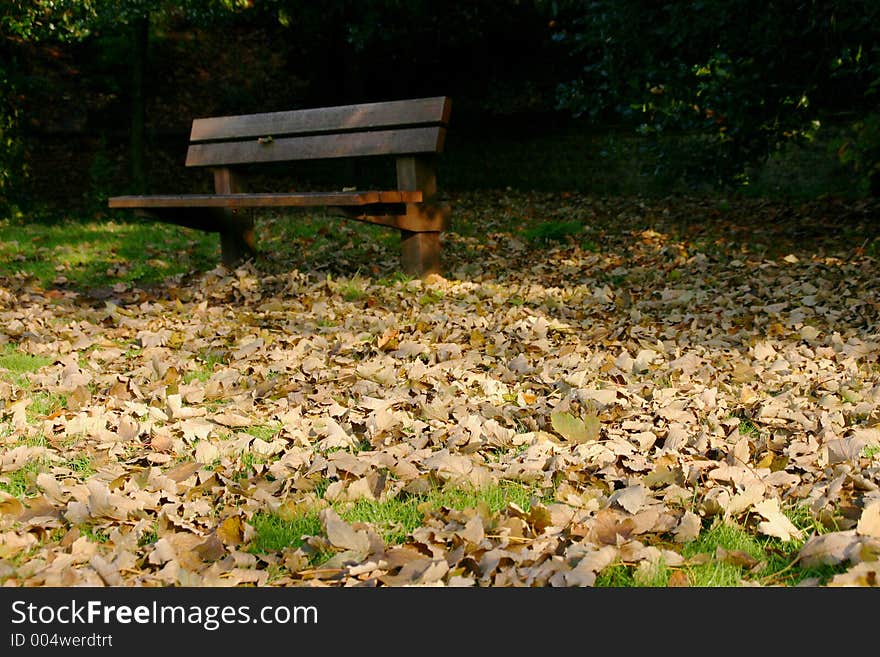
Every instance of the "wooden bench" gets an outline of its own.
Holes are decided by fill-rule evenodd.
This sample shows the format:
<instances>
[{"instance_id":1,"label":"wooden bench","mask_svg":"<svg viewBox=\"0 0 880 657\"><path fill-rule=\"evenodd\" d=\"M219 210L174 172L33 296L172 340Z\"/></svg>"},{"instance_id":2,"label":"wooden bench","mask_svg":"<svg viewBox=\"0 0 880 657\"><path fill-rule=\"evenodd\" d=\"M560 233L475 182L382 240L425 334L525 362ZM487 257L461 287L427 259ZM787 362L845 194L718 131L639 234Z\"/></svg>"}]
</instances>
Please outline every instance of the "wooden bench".
<instances>
[{"instance_id":1,"label":"wooden bench","mask_svg":"<svg viewBox=\"0 0 880 657\"><path fill-rule=\"evenodd\" d=\"M401 231L401 267L408 274L422 276L440 272L440 233L448 227L447 211L430 201L436 192L436 156L442 152L451 104L447 96L246 115L201 118L193 120L185 166L208 168L213 174L214 194L116 196L109 199L109 207L134 209L140 215L219 234L224 264L233 265L256 254L253 213L239 211L246 208L326 206L332 208L353 219L388 226ZM338 191L247 193L242 167L255 164L343 158L369 158L386 155L396 158L396 188L359 190L349 181Z\"/></svg>"}]
</instances>

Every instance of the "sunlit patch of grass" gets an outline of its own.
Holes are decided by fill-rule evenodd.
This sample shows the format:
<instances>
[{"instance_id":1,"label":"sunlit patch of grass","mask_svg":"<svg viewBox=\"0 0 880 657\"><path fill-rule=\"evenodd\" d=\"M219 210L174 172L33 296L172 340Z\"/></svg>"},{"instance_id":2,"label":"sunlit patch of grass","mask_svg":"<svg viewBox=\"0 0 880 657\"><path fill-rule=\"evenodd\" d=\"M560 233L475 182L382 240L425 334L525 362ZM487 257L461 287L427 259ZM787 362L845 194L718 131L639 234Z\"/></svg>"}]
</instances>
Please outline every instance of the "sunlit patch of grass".
<instances>
[{"instance_id":1,"label":"sunlit patch of grass","mask_svg":"<svg viewBox=\"0 0 880 657\"><path fill-rule=\"evenodd\" d=\"M44 434L40 433L35 433L19 436L14 440L8 441L8 445L12 447L46 447L50 445Z\"/></svg>"},{"instance_id":2,"label":"sunlit patch of grass","mask_svg":"<svg viewBox=\"0 0 880 657\"><path fill-rule=\"evenodd\" d=\"M240 468L234 473L233 478L238 481L242 481L247 479L256 474L258 470L258 466L269 464L277 460L278 456L265 456L252 451L245 451L240 455L239 460Z\"/></svg>"},{"instance_id":3,"label":"sunlit patch of grass","mask_svg":"<svg viewBox=\"0 0 880 657\"><path fill-rule=\"evenodd\" d=\"M141 547L154 543L159 539L158 532L158 525L154 525L152 529L143 532L138 540L138 546Z\"/></svg>"},{"instance_id":4,"label":"sunlit patch of grass","mask_svg":"<svg viewBox=\"0 0 880 657\"><path fill-rule=\"evenodd\" d=\"M66 395L41 391L39 391L32 395L32 402L28 406L26 410L26 414L30 422L45 418L67 407L67 399Z\"/></svg>"},{"instance_id":5,"label":"sunlit patch of grass","mask_svg":"<svg viewBox=\"0 0 880 657\"><path fill-rule=\"evenodd\" d=\"M244 429L244 433L268 442L272 440L282 428L282 426L279 422L274 424L262 425L252 425Z\"/></svg>"},{"instance_id":6,"label":"sunlit patch of grass","mask_svg":"<svg viewBox=\"0 0 880 657\"><path fill-rule=\"evenodd\" d=\"M441 290L430 290L419 297L419 304L423 306L433 305L442 301L446 294Z\"/></svg>"},{"instance_id":7,"label":"sunlit patch of grass","mask_svg":"<svg viewBox=\"0 0 880 657\"><path fill-rule=\"evenodd\" d=\"M96 543L106 543L109 539L109 534L103 529L92 526L86 526L80 526L79 529L81 535Z\"/></svg>"},{"instance_id":8,"label":"sunlit patch of grass","mask_svg":"<svg viewBox=\"0 0 880 657\"><path fill-rule=\"evenodd\" d=\"M317 511L309 512L283 519L277 515L265 513L257 514L252 518L250 523L255 531L255 537L250 547L251 551L258 554L276 552L289 548L298 548L305 544L305 537L309 536L320 535L323 530Z\"/></svg>"},{"instance_id":9,"label":"sunlit patch of grass","mask_svg":"<svg viewBox=\"0 0 880 657\"><path fill-rule=\"evenodd\" d=\"M802 566L797 560L799 551L812 532L819 533L827 531L816 522L806 507L795 507L785 512L794 525L804 532L804 539L787 541L755 534L736 524L719 521L704 532L695 541L681 545L680 552L686 563L678 568L671 568L661 564L646 577L630 564L613 563L597 575L596 586L622 587L667 586L672 573L679 570L685 574L687 585L693 587L737 587L749 582L764 585L794 586L806 580L824 585L835 575L846 570L845 566ZM731 558L718 558L726 553L735 555Z\"/></svg>"},{"instance_id":10,"label":"sunlit patch of grass","mask_svg":"<svg viewBox=\"0 0 880 657\"><path fill-rule=\"evenodd\" d=\"M342 519L349 523L366 523L373 527L388 545L403 544L410 533L424 522L426 513L445 507L458 510L474 509L484 505L494 514L513 503L525 510L529 509L535 493L534 488L519 483L503 481L483 488L439 487L424 494L380 500L361 499L353 502L340 502L332 505ZM251 523L256 531L256 535L250 550L257 552L274 552L289 547L298 547L304 545L304 536L321 535L323 531L317 508L309 508L292 517L283 519L275 514L256 514Z\"/></svg>"},{"instance_id":11,"label":"sunlit patch of grass","mask_svg":"<svg viewBox=\"0 0 880 657\"><path fill-rule=\"evenodd\" d=\"M533 487L514 482L502 480L497 483L481 488L459 487L452 487L446 486L430 492L426 497L427 505L438 508L444 506L459 510L474 508L481 504L485 504L494 513L501 510L512 502L527 512L531 507L533 497L540 496L540 491L536 491Z\"/></svg>"},{"instance_id":12,"label":"sunlit patch of grass","mask_svg":"<svg viewBox=\"0 0 880 657\"><path fill-rule=\"evenodd\" d=\"M120 213L119 219L107 222L66 220L50 223L7 221L0 222L0 276L11 276L21 272L36 279L45 287L58 283L83 288L110 286L119 282L155 283L170 275L186 273L192 270L206 270L216 265L219 257L219 242L215 235L161 222L130 220Z\"/></svg>"},{"instance_id":13,"label":"sunlit patch of grass","mask_svg":"<svg viewBox=\"0 0 880 657\"><path fill-rule=\"evenodd\" d=\"M756 425L751 420L742 418L738 427L739 434L754 438L760 437L760 431Z\"/></svg>"},{"instance_id":14,"label":"sunlit patch of grass","mask_svg":"<svg viewBox=\"0 0 880 657\"><path fill-rule=\"evenodd\" d=\"M641 568L617 562L607 567L597 574L594 586L598 587L621 588L637 587L641 588L666 587L673 570L662 560L656 564L644 562Z\"/></svg>"},{"instance_id":15,"label":"sunlit patch of grass","mask_svg":"<svg viewBox=\"0 0 880 657\"><path fill-rule=\"evenodd\" d=\"M65 462L65 466L74 473L84 478L90 476L96 472L94 468L92 459L85 455L72 458Z\"/></svg>"},{"instance_id":16,"label":"sunlit patch of grass","mask_svg":"<svg viewBox=\"0 0 880 657\"><path fill-rule=\"evenodd\" d=\"M49 461L37 458L28 462L20 469L0 475L0 490L1 490L20 499L36 496L39 492L36 486L36 480L38 475L42 472L48 470Z\"/></svg>"},{"instance_id":17,"label":"sunlit patch of grass","mask_svg":"<svg viewBox=\"0 0 880 657\"><path fill-rule=\"evenodd\" d=\"M361 522L370 524L386 543L392 545L403 543L408 535L421 524L423 517L416 499L401 499L395 498L380 502L362 499L357 501L349 508L343 511L340 515L348 523Z\"/></svg>"},{"instance_id":18,"label":"sunlit patch of grass","mask_svg":"<svg viewBox=\"0 0 880 657\"><path fill-rule=\"evenodd\" d=\"M39 369L52 363L53 359L44 356L28 354L22 351L18 345L9 342L0 348L0 371L0 376L18 387L26 387L30 385L26 374L38 371Z\"/></svg>"},{"instance_id":19,"label":"sunlit patch of grass","mask_svg":"<svg viewBox=\"0 0 880 657\"><path fill-rule=\"evenodd\" d=\"M184 373L183 378L184 383L188 384L197 380L203 383L207 382L213 374L218 365L225 365L228 360L228 354L225 350L211 349L204 349L199 352L193 361L194 368Z\"/></svg>"},{"instance_id":20,"label":"sunlit patch of grass","mask_svg":"<svg viewBox=\"0 0 880 657\"><path fill-rule=\"evenodd\" d=\"M681 553L687 559L692 559L699 554L706 554L710 559L705 563L685 567L690 586L703 587L735 587L741 584L744 574L743 566L714 559L719 547L729 551L740 551L759 561L765 557L762 546L754 536L731 524L721 523L701 534L696 541L686 544Z\"/></svg>"}]
</instances>

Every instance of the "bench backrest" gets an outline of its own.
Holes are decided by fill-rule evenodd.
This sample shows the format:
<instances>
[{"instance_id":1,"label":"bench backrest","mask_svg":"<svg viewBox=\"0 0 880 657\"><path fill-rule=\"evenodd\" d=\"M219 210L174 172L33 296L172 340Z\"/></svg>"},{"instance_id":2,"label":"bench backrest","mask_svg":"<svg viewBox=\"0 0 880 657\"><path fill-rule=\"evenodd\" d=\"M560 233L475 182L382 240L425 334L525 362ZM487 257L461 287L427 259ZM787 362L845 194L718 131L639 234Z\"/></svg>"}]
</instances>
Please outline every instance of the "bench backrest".
<instances>
[{"instance_id":1,"label":"bench backrest","mask_svg":"<svg viewBox=\"0 0 880 657\"><path fill-rule=\"evenodd\" d=\"M256 114L195 119L192 125L186 165L221 167L240 164L382 155L411 155L442 152L451 103L448 97L428 98Z\"/></svg>"}]
</instances>

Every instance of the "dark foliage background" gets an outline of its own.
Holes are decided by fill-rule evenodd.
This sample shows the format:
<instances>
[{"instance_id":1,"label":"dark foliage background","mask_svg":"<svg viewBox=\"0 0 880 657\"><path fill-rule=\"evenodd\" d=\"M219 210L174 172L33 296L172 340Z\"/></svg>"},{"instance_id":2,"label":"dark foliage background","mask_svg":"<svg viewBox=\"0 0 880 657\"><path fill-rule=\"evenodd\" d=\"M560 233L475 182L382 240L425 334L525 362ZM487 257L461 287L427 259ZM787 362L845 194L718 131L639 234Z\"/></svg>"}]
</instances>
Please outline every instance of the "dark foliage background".
<instances>
[{"instance_id":1,"label":"dark foliage background","mask_svg":"<svg viewBox=\"0 0 880 657\"><path fill-rule=\"evenodd\" d=\"M186 191L208 183L197 173L181 171L187 133L193 117L438 95L453 96L453 126L440 175L445 189L500 187L569 191L663 194L723 189L746 193L791 192L790 180L802 180L798 194L878 195L880 148L878 5L867 0L793 1L716 0L701 2L542 0L329 0L319 3L296 0L188 0L184 2L13 0L0 9L0 201L6 213L102 212L106 195L128 191ZM283 172L296 180L323 176L321 167Z\"/></svg>"}]
</instances>

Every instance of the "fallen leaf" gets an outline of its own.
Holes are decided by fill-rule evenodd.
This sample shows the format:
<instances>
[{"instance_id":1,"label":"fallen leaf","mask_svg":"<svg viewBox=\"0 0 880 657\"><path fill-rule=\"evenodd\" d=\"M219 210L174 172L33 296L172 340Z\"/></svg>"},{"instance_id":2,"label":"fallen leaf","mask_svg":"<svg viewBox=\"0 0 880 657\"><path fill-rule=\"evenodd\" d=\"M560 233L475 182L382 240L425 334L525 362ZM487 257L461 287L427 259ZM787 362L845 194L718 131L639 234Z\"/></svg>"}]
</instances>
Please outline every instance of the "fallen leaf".
<instances>
[{"instance_id":1,"label":"fallen leaf","mask_svg":"<svg viewBox=\"0 0 880 657\"><path fill-rule=\"evenodd\" d=\"M596 440L599 438L601 423L596 415L588 415L583 418L576 418L571 413L567 412L558 412L551 414L551 423L555 431L566 440L577 443L584 443Z\"/></svg>"},{"instance_id":2,"label":"fallen leaf","mask_svg":"<svg viewBox=\"0 0 880 657\"><path fill-rule=\"evenodd\" d=\"M243 535L243 525L240 516L230 516L222 521L216 529L216 536L225 546L236 546L242 543Z\"/></svg>"},{"instance_id":3,"label":"fallen leaf","mask_svg":"<svg viewBox=\"0 0 880 657\"><path fill-rule=\"evenodd\" d=\"M880 538L880 500L874 499L866 505L859 519L856 529L857 533L861 535Z\"/></svg>"},{"instance_id":4,"label":"fallen leaf","mask_svg":"<svg viewBox=\"0 0 880 657\"><path fill-rule=\"evenodd\" d=\"M351 551L364 557L369 553L369 540L366 532L355 530L348 523L344 522L332 508L326 508L321 511L319 515L330 543L335 547Z\"/></svg>"},{"instance_id":5,"label":"fallen leaf","mask_svg":"<svg viewBox=\"0 0 880 657\"><path fill-rule=\"evenodd\" d=\"M779 508L778 500L774 498L755 504L753 508L767 520L758 524L757 528L761 533L778 538L784 541L795 540L800 540L802 537L802 532L794 526L792 522L783 514Z\"/></svg>"},{"instance_id":6,"label":"fallen leaf","mask_svg":"<svg viewBox=\"0 0 880 657\"><path fill-rule=\"evenodd\" d=\"M0 514L14 518L19 516L24 512L24 508L21 502L15 497L5 492L0 491Z\"/></svg>"}]
</instances>

